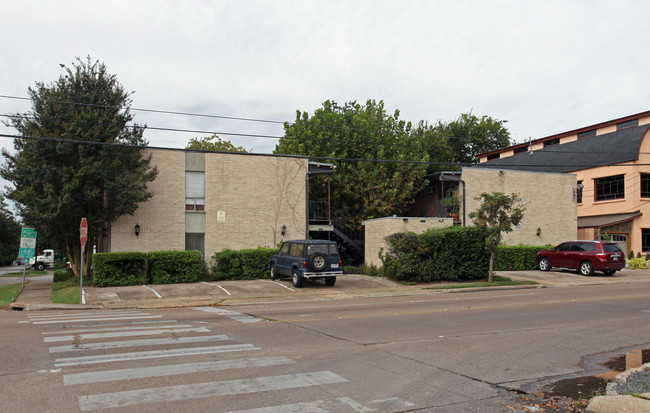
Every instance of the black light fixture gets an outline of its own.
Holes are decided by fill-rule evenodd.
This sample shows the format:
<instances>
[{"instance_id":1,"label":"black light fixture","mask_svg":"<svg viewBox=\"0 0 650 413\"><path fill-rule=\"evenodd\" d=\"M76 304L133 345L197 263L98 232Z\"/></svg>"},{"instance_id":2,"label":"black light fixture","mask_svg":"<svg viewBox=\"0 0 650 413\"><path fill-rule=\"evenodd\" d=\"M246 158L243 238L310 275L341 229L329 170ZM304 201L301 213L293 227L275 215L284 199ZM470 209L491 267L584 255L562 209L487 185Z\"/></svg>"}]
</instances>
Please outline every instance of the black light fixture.
<instances>
[{"instance_id":1,"label":"black light fixture","mask_svg":"<svg viewBox=\"0 0 650 413\"><path fill-rule=\"evenodd\" d=\"M281 234L283 237L286 233L286 229L287 229L286 225L283 225L281 229Z\"/></svg>"},{"instance_id":2,"label":"black light fixture","mask_svg":"<svg viewBox=\"0 0 650 413\"><path fill-rule=\"evenodd\" d=\"M136 237L138 238L139 236L140 231L140 227L139 224L136 224L134 228Z\"/></svg>"},{"instance_id":3,"label":"black light fixture","mask_svg":"<svg viewBox=\"0 0 650 413\"><path fill-rule=\"evenodd\" d=\"M538 237L541 235L541 230L542 232L541 228L538 227L536 233Z\"/></svg>"}]
</instances>

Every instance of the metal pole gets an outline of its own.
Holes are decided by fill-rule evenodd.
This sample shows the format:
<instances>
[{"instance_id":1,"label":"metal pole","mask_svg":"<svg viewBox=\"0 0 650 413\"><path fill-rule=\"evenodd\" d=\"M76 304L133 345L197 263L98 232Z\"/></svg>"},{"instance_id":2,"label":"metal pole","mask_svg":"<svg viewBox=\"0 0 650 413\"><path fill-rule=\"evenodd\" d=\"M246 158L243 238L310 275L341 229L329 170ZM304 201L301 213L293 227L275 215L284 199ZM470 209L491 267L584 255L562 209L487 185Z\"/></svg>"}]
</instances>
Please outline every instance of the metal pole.
<instances>
[{"instance_id":1,"label":"metal pole","mask_svg":"<svg viewBox=\"0 0 650 413\"><path fill-rule=\"evenodd\" d=\"M85 247L82 245L81 248L81 252L80 281L80 300L79 304L82 304L82 298L83 292L82 294L83 288L83 272L84 262L83 258L84 252Z\"/></svg>"},{"instance_id":2,"label":"metal pole","mask_svg":"<svg viewBox=\"0 0 650 413\"><path fill-rule=\"evenodd\" d=\"M25 282L25 276L27 265L26 263L23 263L24 267L22 282L22 288L24 288ZM24 257L23 259L25 259Z\"/></svg>"}]
</instances>

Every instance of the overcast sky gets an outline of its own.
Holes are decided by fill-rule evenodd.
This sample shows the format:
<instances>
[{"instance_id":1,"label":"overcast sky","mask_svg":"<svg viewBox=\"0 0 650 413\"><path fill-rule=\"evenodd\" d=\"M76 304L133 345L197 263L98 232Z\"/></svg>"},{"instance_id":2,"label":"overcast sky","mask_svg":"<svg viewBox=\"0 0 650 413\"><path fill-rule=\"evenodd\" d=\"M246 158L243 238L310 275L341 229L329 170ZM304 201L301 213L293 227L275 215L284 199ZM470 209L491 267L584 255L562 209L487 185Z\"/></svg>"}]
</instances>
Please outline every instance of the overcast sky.
<instances>
[{"instance_id":1,"label":"overcast sky","mask_svg":"<svg viewBox=\"0 0 650 413\"><path fill-rule=\"evenodd\" d=\"M327 98L342 103L349 101L383 100L390 113L398 108L402 120L450 121L466 111L506 121L514 141L521 142L632 114L650 110L650 55L648 51L650 2L641 0L453 1L445 0L355 1L267 1L141 1L137 0L79 1L23 0L3 3L0 30L3 45L0 63L0 95L24 97L36 81L53 82L64 72L59 64L70 65L76 58L90 56L103 62L132 95L133 107L277 121L294 121L296 109L313 113ZM253 152L271 152L278 139L233 137L225 133L283 135L281 124L156 114L135 111L136 122L154 127L212 131ZM201 134L147 130L144 137L154 146L184 147L190 138ZM29 102L0 97L0 115L29 111ZM0 146L11 148L12 140L0 137ZM16 133L11 129L0 125L0 133Z\"/></svg>"}]
</instances>

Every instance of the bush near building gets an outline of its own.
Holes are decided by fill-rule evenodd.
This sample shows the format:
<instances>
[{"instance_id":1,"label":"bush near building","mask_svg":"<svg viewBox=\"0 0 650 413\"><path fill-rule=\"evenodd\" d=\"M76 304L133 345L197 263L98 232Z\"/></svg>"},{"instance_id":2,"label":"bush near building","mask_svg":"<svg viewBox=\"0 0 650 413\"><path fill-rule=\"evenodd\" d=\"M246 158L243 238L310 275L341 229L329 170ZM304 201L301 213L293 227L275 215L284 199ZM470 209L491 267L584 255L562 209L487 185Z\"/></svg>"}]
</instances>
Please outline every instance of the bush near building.
<instances>
[{"instance_id":1,"label":"bush near building","mask_svg":"<svg viewBox=\"0 0 650 413\"><path fill-rule=\"evenodd\" d=\"M553 248L549 245L545 246L506 246L502 245L497 248L495 256L494 267L495 271L516 271L537 270L536 254L540 251Z\"/></svg>"},{"instance_id":2,"label":"bush near building","mask_svg":"<svg viewBox=\"0 0 650 413\"><path fill-rule=\"evenodd\" d=\"M216 264L212 267L211 278L217 280L249 280L269 277L269 260L271 255L278 253L279 248L259 248L255 249L231 250L224 250L213 255Z\"/></svg>"}]
</instances>

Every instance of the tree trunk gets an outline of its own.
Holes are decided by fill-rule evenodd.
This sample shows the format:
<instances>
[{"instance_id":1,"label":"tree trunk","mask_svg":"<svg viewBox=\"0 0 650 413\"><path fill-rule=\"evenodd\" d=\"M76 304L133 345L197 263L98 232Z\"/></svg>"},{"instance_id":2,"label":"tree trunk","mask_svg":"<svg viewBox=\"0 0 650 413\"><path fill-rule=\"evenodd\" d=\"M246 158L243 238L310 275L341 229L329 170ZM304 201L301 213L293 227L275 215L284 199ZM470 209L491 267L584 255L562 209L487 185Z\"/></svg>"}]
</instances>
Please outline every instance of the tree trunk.
<instances>
[{"instance_id":1,"label":"tree trunk","mask_svg":"<svg viewBox=\"0 0 650 413\"><path fill-rule=\"evenodd\" d=\"M80 264L81 256L81 246L80 242L70 245L69 243L66 247L67 255L71 265L72 270L75 276L79 277L81 268ZM84 265L83 270L84 278L90 276L92 251L87 248L84 251Z\"/></svg>"},{"instance_id":2,"label":"tree trunk","mask_svg":"<svg viewBox=\"0 0 650 413\"><path fill-rule=\"evenodd\" d=\"M489 271L488 282L491 283L493 282L493 275L494 261L495 251L493 250L490 251L489 267Z\"/></svg>"}]
</instances>

